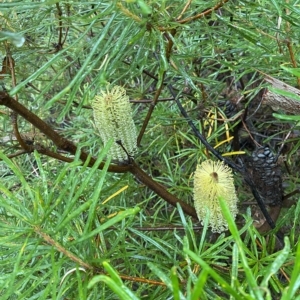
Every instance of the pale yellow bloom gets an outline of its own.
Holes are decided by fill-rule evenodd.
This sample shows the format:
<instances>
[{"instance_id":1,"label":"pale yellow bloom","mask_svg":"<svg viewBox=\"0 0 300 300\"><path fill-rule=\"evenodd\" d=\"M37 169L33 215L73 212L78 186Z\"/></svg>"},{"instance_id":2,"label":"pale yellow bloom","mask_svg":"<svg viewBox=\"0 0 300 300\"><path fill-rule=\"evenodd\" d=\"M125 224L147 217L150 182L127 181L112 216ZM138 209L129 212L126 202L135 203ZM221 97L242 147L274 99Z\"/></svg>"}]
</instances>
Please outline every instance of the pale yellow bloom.
<instances>
[{"instance_id":1,"label":"pale yellow bloom","mask_svg":"<svg viewBox=\"0 0 300 300\"><path fill-rule=\"evenodd\" d=\"M130 156L134 156L137 148L137 137L136 130L132 116L131 106L129 102L129 98L126 94L126 90L122 87L118 86L112 86L108 85L106 89L101 91L100 94L95 97L92 103L95 124L99 132L99 134L104 144L108 142L108 140L112 138L114 142L110 150L110 154L114 160L125 161L129 158L126 153L118 143L120 141Z\"/></svg>"},{"instance_id":2,"label":"pale yellow bloom","mask_svg":"<svg viewBox=\"0 0 300 300\"><path fill-rule=\"evenodd\" d=\"M210 213L209 224L213 232L221 232L228 229L228 225L222 214L221 208L219 204L219 198L223 198L225 201L234 219L236 216L238 211L237 206L237 198L231 169L222 162L218 161L207 160L198 165L194 175L194 197L195 207L198 217L202 224L208 212Z\"/></svg>"}]
</instances>

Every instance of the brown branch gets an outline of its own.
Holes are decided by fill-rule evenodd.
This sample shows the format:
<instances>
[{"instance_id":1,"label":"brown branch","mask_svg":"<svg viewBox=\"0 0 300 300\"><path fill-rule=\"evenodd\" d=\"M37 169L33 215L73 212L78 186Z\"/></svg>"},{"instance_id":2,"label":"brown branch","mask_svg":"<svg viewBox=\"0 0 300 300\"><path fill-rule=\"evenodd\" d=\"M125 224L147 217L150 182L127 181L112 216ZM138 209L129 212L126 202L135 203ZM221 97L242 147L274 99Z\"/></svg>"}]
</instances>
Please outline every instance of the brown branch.
<instances>
[{"instance_id":1,"label":"brown branch","mask_svg":"<svg viewBox=\"0 0 300 300\"><path fill-rule=\"evenodd\" d=\"M35 150L41 154L57 159L61 161L68 162L73 162L74 160L73 158L64 156L58 153L57 153L45 148L44 146L38 144L36 145L28 145L28 150L20 150L14 153L7 155L8 158L12 158L25 154L27 154L34 151Z\"/></svg>"},{"instance_id":2,"label":"brown branch","mask_svg":"<svg viewBox=\"0 0 300 300\"><path fill-rule=\"evenodd\" d=\"M218 9L223 6L223 5L229 1L230 0L222 0L222 1L213 7L206 10L198 14L191 17L186 18L182 20L179 20L178 23L183 24L187 23L194 20L204 17L210 14L214 11Z\"/></svg>"},{"instance_id":3,"label":"brown branch","mask_svg":"<svg viewBox=\"0 0 300 300\"><path fill-rule=\"evenodd\" d=\"M173 37L174 37L176 33L176 28L175 30L174 28L169 31L164 33L164 36L168 42L166 48L166 58L168 62L170 61L170 57L172 52L172 48L174 43L173 42Z\"/></svg>"},{"instance_id":4,"label":"brown branch","mask_svg":"<svg viewBox=\"0 0 300 300\"><path fill-rule=\"evenodd\" d=\"M20 150L12 154L7 155L7 157L11 159L12 158L22 155L28 153L28 151L24 150Z\"/></svg>"},{"instance_id":5,"label":"brown branch","mask_svg":"<svg viewBox=\"0 0 300 300\"><path fill-rule=\"evenodd\" d=\"M75 160L73 158L64 156L56 152L54 152L50 150L45 148L44 146L38 144L33 146L34 150L35 150L42 154L56 159L62 161L67 162L71 162Z\"/></svg>"},{"instance_id":6,"label":"brown branch","mask_svg":"<svg viewBox=\"0 0 300 300\"><path fill-rule=\"evenodd\" d=\"M4 92L0 92L0 105L4 105L12 110L21 116L46 135L50 139L51 139L58 148L63 150L74 155L77 150L77 146L70 141L63 137L55 131L46 123L33 113L24 106L15 100ZM108 171L119 173L124 173L130 169L129 165L126 166L110 165ZM90 158L89 166L93 166L96 161L93 157L89 158L89 156L85 151L81 151L80 155L80 159L84 161ZM102 162L98 168L102 169L104 165Z\"/></svg>"},{"instance_id":7,"label":"brown branch","mask_svg":"<svg viewBox=\"0 0 300 300\"><path fill-rule=\"evenodd\" d=\"M180 24L185 24L191 21L196 20L209 15L214 11L220 8L226 3L230 0L221 0L220 3L219 3L213 7L206 9L200 13L195 15L181 20L177 20L177 23ZM159 31L164 32L166 32L171 30L175 27L156 27Z\"/></svg>"},{"instance_id":8,"label":"brown branch","mask_svg":"<svg viewBox=\"0 0 300 300\"><path fill-rule=\"evenodd\" d=\"M152 280L144 278L138 277L134 277L126 275L123 275L119 274L119 277L124 280L135 282L138 282L146 284L156 285L162 286L166 286L166 284L164 282Z\"/></svg>"},{"instance_id":9,"label":"brown branch","mask_svg":"<svg viewBox=\"0 0 300 300\"><path fill-rule=\"evenodd\" d=\"M75 154L77 150L77 146L70 141L65 138L61 136L37 116L28 110L28 109L5 93L0 91L0 105L4 105L8 107L23 117L42 132L49 138L50 138L57 147L70 153ZM176 207L177 203L180 204L184 212L193 217L197 217L196 213L194 208L186 203L185 203L170 193L162 186L156 182L149 176L134 162L130 164L122 166L116 165L110 165L108 169L109 172L123 173L129 171L141 182L170 204ZM88 166L93 166L96 161L96 158L90 157L85 151L81 151L80 155L80 159L84 161L90 159ZM45 154L50 154L42 148L37 150ZM105 163L101 163L98 169L102 169ZM64 157L63 161L64 160L69 159ZM54 157L60 159L58 156Z\"/></svg>"},{"instance_id":10,"label":"brown branch","mask_svg":"<svg viewBox=\"0 0 300 300\"><path fill-rule=\"evenodd\" d=\"M129 170L137 179L143 183L158 195L161 197L170 204L175 207L176 207L177 203L181 205L183 211L187 214L197 219L197 215L195 210L194 207L193 207L179 199L170 193L162 186L158 183L156 182L149 176L148 176L134 161L130 170Z\"/></svg>"},{"instance_id":11,"label":"brown branch","mask_svg":"<svg viewBox=\"0 0 300 300\"><path fill-rule=\"evenodd\" d=\"M157 90L155 94L154 98L151 104L150 105L148 112L144 121L141 129L138 136L137 141L137 145L140 146L141 140L144 134L151 117L157 102L162 90L164 86L163 82L166 72L164 72L163 75L162 81L160 86Z\"/></svg>"},{"instance_id":12,"label":"brown branch","mask_svg":"<svg viewBox=\"0 0 300 300\"><path fill-rule=\"evenodd\" d=\"M14 111L11 116L11 120L12 120L14 134L18 142L22 148L23 149L27 152L29 152L31 151L29 145L27 145L25 141L23 139L19 131L18 124L18 116Z\"/></svg>"},{"instance_id":13,"label":"brown branch","mask_svg":"<svg viewBox=\"0 0 300 300\"><path fill-rule=\"evenodd\" d=\"M136 104L139 103L152 103L153 100L149 99L141 99L137 100L130 100L130 103ZM157 102L161 102L174 101L174 98L170 97L166 98L161 98L157 100Z\"/></svg>"},{"instance_id":14,"label":"brown branch","mask_svg":"<svg viewBox=\"0 0 300 300\"><path fill-rule=\"evenodd\" d=\"M18 114L15 112L13 112L11 116L11 120L12 120L14 134L21 147L26 151L30 151L30 148L23 139L20 133L18 125ZM15 63L14 59L12 57L8 48L7 49L7 54L6 58L8 62L11 76L12 80L12 86L15 87L16 85L15 68L14 70ZM15 98L16 101L18 101L18 95L16 95Z\"/></svg>"},{"instance_id":15,"label":"brown branch","mask_svg":"<svg viewBox=\"0 0 300 300\"><path fill-rule=\"evenodd\" d=\"M39 227L37 225L34 229L34 231L42 237L44 241L51 245L52 246L58 251L62 253L76 263L78 263L82 268L93 270L93 266L84 262L84 261L74 254L65 248L60 244L49 236L49 235L42 231L43 230Z\"/></svg>"},{"instance_id":16,"label":"brown branch","mask_svg":"<svg viewBox=\"0 0 300 300\"><path fill-rule=\"evenodd\" d=\"M164 86L163 82L166 74L166 71L163 72L161 83L155 94L153 101L150 105L149 109L140 131L137 140L137 145L140 146L141 140L144 134L151 117L155 107L157 103L162 90ZM176 34L176 31L177 30L173 29L169 32L165 32L164 35L168 43L167 43L165 51L166 53L166 58L168 62L170 58L172 50L173 45L173 41L172 37ZM160 50L163 51L163 49Z\"/></svg>"},{"instance_id":17,"label":"brown branch","mask_svg":"<svg viewBox=\"0 0 300 300\"><path fill-rule=\"evenodd\" d=\"M156 81L158 81L159 80L157 76L153 75L152 73L148 71L143 68L142 71L142 73L146 74L148 76ZM126 61L127 60L123 60L122 62L127 65L131 66L131 63ZM141 68L138 66L135 67L140 70Z\"/></svg>"},{"instance_id":18,"label":"brown branch","mask_svg":"<svg viewBox=\"0 0 300 300\"><path fill-rule=\"evenodd\" d=\"M193 0L188 0L180 14L177 18L176 20L179 21L182 17L185 12L186 12L190 5L192 1Z\"/></svg>"},{"instance_id":19,"label":"brown branch","mask_svg":"<svg viewBox=\"0 0 300 300\"><path fill-rule=\"evenodd\" d=\"M293 67L296 68L297 68L297 63L295 58L293 49L292 44L289 38L286 42L289 53ZM297 78L297 86L300 87L300 78Z\"/></svg>"},{"instance_id":20,"label":"brown branch","mask_svg":"<svg viewBox=\"0 0 300 300\"><path fill-rule=\"evenodd\" d=\"M68 34L69 28L70 27L66 27L66 30L64 40L62 36L63 34L63 27L62 16L63 14L61 9L59 5L59 3L56 3L57 12L58 24L58 31L59 29L58 38L58 42L53 44L54 48L53 50L48 53L52 53L50 54L56 53L62 50Z\"/></svg>"},{"instance_id":21,"label":"brown branch","mask_svg":"<svg viewBox=\"0 0 300 300\"><path fill-rule=\"evenodd\" d=\"M62 11L59 5L59 3L56 3L57 12L58 16L59 29L59 33L58 44L56 45L61 46L62 46L62 24L63 26L62 21Z\"/></svg>"}]
</instances>

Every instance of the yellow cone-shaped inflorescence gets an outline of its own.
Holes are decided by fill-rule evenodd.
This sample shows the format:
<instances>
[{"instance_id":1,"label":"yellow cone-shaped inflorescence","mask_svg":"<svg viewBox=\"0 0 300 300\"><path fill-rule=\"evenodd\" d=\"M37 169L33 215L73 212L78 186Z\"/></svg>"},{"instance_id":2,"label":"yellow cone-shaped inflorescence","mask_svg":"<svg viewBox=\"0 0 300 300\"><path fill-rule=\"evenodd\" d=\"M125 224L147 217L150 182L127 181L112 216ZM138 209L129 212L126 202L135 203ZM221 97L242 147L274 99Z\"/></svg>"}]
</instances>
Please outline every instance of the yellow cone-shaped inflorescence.
<instances>
[{"instance_id":1,"label":"yellow cone-shaped inflorescence","mask_svg":"<svg viewBox=\"0 0 300 300\"><path fill-rule=\"evenodd\" d=\"M221 232L227 230L228 226L227 222L224 218L219 203L219 199L222 198L226 201L228 207L234 219L238 211L237 206L237 198L233 179L232 170L222 162L218 161L206 160L197 166L194 176L194 199L195 207L198 217L202 224L203 224L209 210L210 217L209 220L209 225L213 232Z\"/></svg>"},{"instance_id":2,"label":"yellow cone-shaped inflorescence","mask_svg":"<svg viewBox=\"0 0 300 300\"><path fill-rule=\"evenodd\" d=\"M95 124L99 132L101 138L104 144L109 140L113 138L114 142L109 153L112 157L112 159L120 162L128 160L128 156L124 150L120 145L120 141L130 156L134 156L137 148L137 137L136 130L132 116L131 106L129 102L129 98L126 94L126 90L122 87L118 86L113 86L107 85L106 90L102 90L99 95L95 96L94 100L92 103L93 112Z\"/></svg>"}]
</instances>

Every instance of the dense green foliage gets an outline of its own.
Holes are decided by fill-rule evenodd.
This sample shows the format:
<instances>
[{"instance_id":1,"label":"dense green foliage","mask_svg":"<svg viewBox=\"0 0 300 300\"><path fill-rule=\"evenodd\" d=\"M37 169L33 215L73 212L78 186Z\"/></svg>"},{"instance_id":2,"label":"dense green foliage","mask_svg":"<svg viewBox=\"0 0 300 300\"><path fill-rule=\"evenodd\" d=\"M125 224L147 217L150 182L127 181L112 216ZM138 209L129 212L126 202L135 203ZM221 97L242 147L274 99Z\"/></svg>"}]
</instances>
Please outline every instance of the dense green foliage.
<instances>
[{"instance_id":1,"label":"dense green foliage","mask_svg":"<svg viewBox=\"0 0 300 300\"><path fill-rule=\"evenodd\" d=\"M256 204L245 205L254 198L239 173L234 174L240 209L239 218L234 222L222 201L222 208L229 225L230 232L212 236L207 219L203 226L178 206L171 206L150 187L146 187L130 173L111 172L111 163L106 155L112 142L103 146L92 119L91 101L106 83L123 86L133 105L135 123L139 133L139 148L135 160L143 170L180 200L193 206L193 173L199 161L214 157L197 138L176 105L170 90L174 90L184 108L208 142L231 160L235 159L227 134L241 123L239 111L227 122L222 104L237 91L244 109L251 106L264 83L257 70L280 79L293 86L297 85L299 47L300 5L298 0L192 1L169 0L161 1L102 1L34 0L12 1L2 0L0 4L0 58L3 62L0 77L0 91L6 92L46 122L48 126L77 146L76 154L59 147L20 115L16 125L10 109L1 105L0 166L0 299L7 299L299 299L300 271L299 221L300 206L297 195L292 198L294 205L283 209L274 229L266 237L253 226L253 216L257 209ZM282 110L274 116L261 114L252 121L256 130L264 129L260 143L271 143L276 152L289 129L295 130L286 142L289 146L285 156L284 188L286 195L299 187L299 133L296 128L299 118L289 119ZM81 149L97 160L92 164L81 159ZM280 247L275 234L280 230L285 234L284 246ZM16 133L17 127L23 139L23 150ZM261 107L260 103L250 112L254 115ZM58 159L53 152L70 160ZM144 123L148 114L150 123ZM241 139L248 133L244 129Z\"/></svg>"}]
</instances>

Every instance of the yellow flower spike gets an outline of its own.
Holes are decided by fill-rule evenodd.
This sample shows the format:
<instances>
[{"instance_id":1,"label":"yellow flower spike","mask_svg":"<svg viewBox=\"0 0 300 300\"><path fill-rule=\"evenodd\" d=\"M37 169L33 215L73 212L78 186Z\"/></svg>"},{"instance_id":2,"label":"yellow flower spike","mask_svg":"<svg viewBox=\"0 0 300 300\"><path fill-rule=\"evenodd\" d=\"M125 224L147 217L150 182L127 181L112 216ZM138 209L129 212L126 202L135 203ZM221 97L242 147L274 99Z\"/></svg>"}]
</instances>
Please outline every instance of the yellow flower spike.
<instances>
[{"instance_id":1,"label":"yellow flower spike","mask_svg":"<svg viewBox=\"0 0 300 300\"><path fill-rule=\"evenodd\" d=\"M113 143L109 153L112 157L113 160L124 161L128 160L127 154L124 150L125 148L130 156L134 156L137 148L137 138L136 129L133 121L131 107L128 96L126 95L126 91L123 87L117 86L112 87L108 85L106 89L101 91L99 95L95 96L92 106L95 123L95 125L104 144L108 142L108 140L112 138L116 143ZM124 149L119 145L120 141Z\"/></svg>"},{"instance_id":2,"label":"yellow flower spike","mask_svg":"<svg viewBox=\"0 0 300 300\"><path fill-rule=\"evenodd\" d=\"M218 161L207 160L198 165L194 175L194 199L195 207L198 217L203 225L208 209L210 213L209 225L213 232L219 232L219 233L228 229L228 225L222 214L222 212L219 203L219 198L222 197L226 202L232 214L233 218L235 218L238 212L237 205L238 198L237 198L231 169L222 162Z\"/></svg>"}]
</instances>

